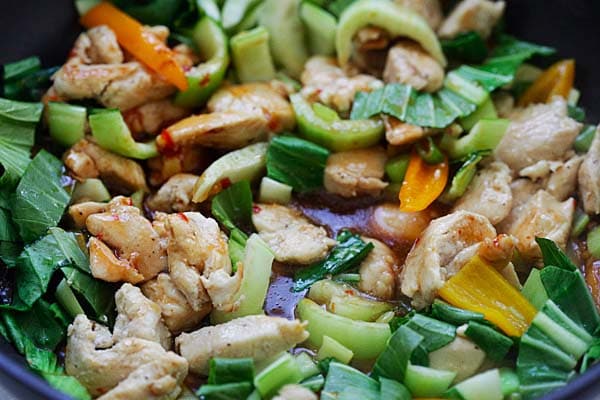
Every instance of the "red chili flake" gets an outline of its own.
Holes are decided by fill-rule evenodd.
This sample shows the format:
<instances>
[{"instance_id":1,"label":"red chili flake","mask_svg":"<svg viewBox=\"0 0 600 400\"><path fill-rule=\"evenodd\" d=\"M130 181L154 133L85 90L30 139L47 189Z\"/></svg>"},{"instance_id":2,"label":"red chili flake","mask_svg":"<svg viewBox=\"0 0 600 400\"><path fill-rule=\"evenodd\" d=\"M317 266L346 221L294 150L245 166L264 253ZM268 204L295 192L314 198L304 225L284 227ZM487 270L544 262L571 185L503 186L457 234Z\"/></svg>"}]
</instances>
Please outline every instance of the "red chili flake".
<instances>
[{"instance_id":1,"label":"red chili flake","mask_svg":"<svg viewBox=\"0 0 600 400\"><path fill-rule=\"evenodd\" d=\"M98 233L96 236L97 239L99 240L103 240L103 235L102 233Z\"/></svg>"},{"instance_id":2,"label":"red chili flake","mask_svg":"<svg viewBox=\"0 0 600 400\"><path fill-rule=\"evenodd\" d=\"M220 182L221 187L224 189L228 188L232 183L230 179L226 177L227 178L223 178Z\"/></svg>"},{"instance_id":3,"label":"red chili flake","mask_svg":"<svg viewBox=\"0 0 600 400\"><path fill-rule=\"evenodd\" d=\"M202 87L203 87L209 84L210 82L210 74L206 73L199 82L199 86Z\"/></svg>"},{"instance_id":4,"label":"red chili flake","mask_svg":"<svg viewBox=\"0 0 600 400\"><path fill-rule=\"evenodd\" d=\"M120 221L120 218L118 214L112 214L112 217L113 221Z\"/></svg>"},{"instance_id":5,"label":"red chili flake","mask_svg":"<svg viewBox=\"0 0 600 400\"><path fill-rule=\"evenodd\" d=\"M255 213L256 214L261 212L262 211L260 207L257 205L253 205L253 213Z\"/></svg>"},{"instance_id":6,"label":"red chili flake","mask_svg":"<svg viewBox=\"0 0 600 400\"><path fill-rule=\"evenodd\" d=\"M163 129L161 133L158 138L159 144L162 144L161 148L161 152L166 155L171 156L175 156L179 150L172 137L170 133L167 129Z\"/></svg>"},{"instance_id":7,"label":"red chili flake","mask_svg":"<svg viewBox=\"0 0 600 400\"><path fill-rule=\"evenodd\" d=\"M190 65L183 65L182 68L184 71L185 72L187 72L191 70L192 68L192 66Z\"/></svg>"},{"instance_id":8,"label":"red chili flake","mask_svg":"<svg viewBox=\"0 0 600 400\"><path fill-rule=\"evenodd\" d=\"M348 289L344 291L346 294L350 295L354 295L354 292L350 289Z\"/></svg>"},{"instance_id":9,"label":"red chili flake","mask_svg":"<svg viewBox=\"0 0 600 400\"><path fill-rule=\"evenodd\" d=\"M267 125L270 131L275 131L277 130L279 126L279 122L277 118L271 114L267 108L262 108L263 113L265 116L267 120Z\"/></svg>"},{"instance_id":10,"label":"red chili flake","mask_svg":"<svg viewBox=\"0 0 600 400\"><path fill-rule=\"evenodd\" d=\"M131 198L127 198L127 205L132 206L133 204L133 202Z\"/></svg>"},{"instance_id":11,"label":"red chili flake","mask_svg":"<svg viewBox=\"0 0 600 400\"><path fill-rule=\"evenodd\" d=\"M188 217L183 213L181 212L177 214L179 215L178 216L187 223L188 221L189 223L189 221Z\"/></svg>"}]
</instances>

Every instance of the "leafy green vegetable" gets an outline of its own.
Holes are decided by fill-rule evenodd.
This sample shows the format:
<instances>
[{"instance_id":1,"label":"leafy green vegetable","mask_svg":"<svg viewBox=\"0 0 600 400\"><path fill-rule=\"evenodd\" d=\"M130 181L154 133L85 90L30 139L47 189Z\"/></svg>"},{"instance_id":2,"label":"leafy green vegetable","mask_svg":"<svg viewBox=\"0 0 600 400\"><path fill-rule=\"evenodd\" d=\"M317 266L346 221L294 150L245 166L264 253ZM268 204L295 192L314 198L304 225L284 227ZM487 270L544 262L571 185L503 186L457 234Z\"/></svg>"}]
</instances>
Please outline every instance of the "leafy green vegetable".
<instances>
[{"instance_id":1,"label":"leafy green vegetable","mask_svg":"<svg viewBox=\"0 0 600 400\"><path fill-rule=\"evenodd\" d=\"M58 67L45 69L41 70L41 63L38 57L34 56L4 65L4 71L3 78L4 86L2 90L4 97L12 100L31 101L39 101L44 93L51 84L50 77L57 71Z\"/></svg>"},{"instance_id":2,"label":"leafy green vegetable","mask_svg":"<svg viewBox=\"0 0 600 400\"><path fill-rule=\"evenodd\" d=\"M592 364L596 362L596 361L600 359L600 338L595 338L591 345L587 351L583 356L580 369L580 373L584 373L588 368Z\"/></svg>"},{"instance_id":3,"label":"leafy green vegetable","mask_svg":"<svg viewBox=\"0 0 600 400\"><path fill-rule=\"evenodd\" d=\"M539 246L541 250L545 267L546 266L554 266L570 271L578 271L577 267L568 257L556 244L556 243L549 239L538 237L534 239Z\"/></svg>"},{"instance_id":4,"label":"leafy green vegetable","mask_svg":"<svg viewBox=\"0 0 600 400\"><path fill-rule=\"evenodd\" d=\"M448 58L459 60L470 63L480 63L488 56L488 50L486 44L482 37L477 32L465 32L452 39L441 41L441 45L444 52Z\"/></svg>"},{"instance_id":5,"label":"leafy green vegetable","mask_svg":"<svg viewBox=\"0 0 600 400\"><path fill-rule=\"evenodd\" d=\"M66 331L59 322L55 319L48 303L40 299L32 306L30 310L22 312L18 311L11 312L6 311L2 314L11 314L14 324L13 330L17 329L31 340L37 346L45 349L54 350L59 343L65 338ZM20 350L18 345L15 346Z\"/></svg>"},{"instance_id":6,"label":"leafy green vegetable","mask_svg":"<svg viewBox=\"0 0 600 400\"><path fill-rule=\"evenodd\" d=\"M245 248L247 243L248 237L245 233L240 230L236 228L230 232L228 243L228 249L232 264L233 271L235 272L237 269L237 264L244 259Z\"/></svg>"},{"instance_id":7,"label":"leafy green vegetable","mask_svg":"<svg viewBox=\"0 0 600 400\"><path fill-rule=\"evenodd\" d=\"M424 338L421 344L427 352L430 352L438 349L453 341L456 335L456 329L453 325L419 314L414 314L405 325Z\"/></svg>"},{"instance_id":8,"label":"leafy green vegetable","mask_svg":"<svg viewBox=\"0 0 600 400\"><path fill-rule=\"evenodd\" d=\"M215 357L210 360L210 364L208 380L208 384L221 384L247 381L252 382L254 378L254 363L252 358L221 358Z\"/></svg>"},{"instance_id":9,"label":"leafy green vegetable","mask_svg":"<svg viewBox=\"0 0 600 400\"><path fill-rule=\"evenodd\" d=\"M382 377L396 380L402 382L404 378L407 366L413 352L423 341L424 337L414 331L404 324L396 330L390 338L386 348L377 359L371 374L374 377Z\"/></svg>"},{"instance_id":10,"label":"leafy green vegetable","mask_svg":"<svg viewBox=\"0 0 600 400\"><path fill-rule=\"evenodd\" d=\"M33 56L18 61L6 64L4 66L3 78L4 82L9 82L23 77L33 72L38 71L41 67L41 63L39 57Z\"/></svg>"},{"instance_id":11,"label":"leafy green vegetable","mask_svg":"<svg viewBox=\"0 0 600 400\"><path fill-rule=\"evenodd\" d=\"M20 239L12 221L11 214L6 210L0 207L0 259L5 263L8 268L11 268L15 266L18 257L21 251Z\"/></svg>"},{"instance_id":12,"label":"leafy green vegetable","mask_svg":"<svg viewBox=\"0 0 600 400\"><path fill-rule=\"evenodd\" d=\"M200 387L196 393L201 399L208 400L233 400L246 399L252 391L252 384L249 382L238 382L234 383L228 383L216 385L214 384L205 384Z\"/></svg>"},{"instance_id":13,"label":"leafy green vegetable","mask_svg":"<svg viewBox=\"0 0 600 400\"><path fill-rule=\"evenodd\" d=\"M288 136L278 136L272 139L267 152L267 171L268 177L293 187L295 191L305 192L317 189L323 186L323 179L324 171L329 154L328 150L316 144L299 138Z\"/></svg>"},{"instance_id":14,"label":"leafy green vegetable","mask_svg":"<svg viewBox=\"0 0 600 400\"><path fill-rule=\"evenodd\" d=\"M211 210L213 216L223 225L231 231L240 228L248 232L252 226L252 194L249 181L243 180L232 185L218 194L212 199Z\"/></svg>"},{"instance_id":15,"label":"leafy green vegetable","mask_svg":"<svg viewBox=\"0 0 600 400\"><path fill-rule=\"evenodd\" d=\"M303 386L314 392L318 392L319 391L323 388L325 380L323 376L324 375L319 374L314 376L313 376L302 381L299 384Z\"/></svg>"},{"instance_id":16,"label":"leafy green vegetable","mask_svg":"<svg viewBox=\"0 0 600 400\"><path fill-rule=\"evenodd\" d=\"M593 125L586 125L582 130L575 140L574 144L574 148L577 152L584 153L588 151L597 132L597 127Z\"/></svg>"},{"instance_id":17,"label":"leafy green vegetable","mask_svg":"<svg viewBox=\"0 0 600 400\"><path fill-rule=\"evenodd\" d=\"M521 292L526 299L535 307L539 310L542 308L548 299L548 296L541 280L540 274L540 270L533 268L530 273L525 283Z\"/></svg>"},{"instance_id":18,"label":"leafy green vegetable","mask_svg":"<svg viewBox=\"0 0 600 400\"><path fill-rule=\"evenodd\" d=\"M584 122L586 118L586 114L585 110L581 107L569 104L568 107L568 116L573 119L574 119L579 122Z\"/></svg>"},{"instance_id":19,"label":"leafy green vegetable","mask_svg":"<svg viewBox=\"0 0 600 400\"><path fill-rule=\"evenodd\" d=\"M27 242L33 241L46 232L48 228L55 226L61 218L64 210L68 203L70 198L61 185L62 163L55 157L42 149L27 167L23 176L16 189L12 210L13 220L17 226L21 237Z\"/></svg>"},{"instance_id":20,"label":"leafy green vegetable","mask_svg":"<svg viewBox=\"0 0 600 400\"><path fill-rule=\"evenodd\" d=\"M372 243L365 243L358 234L354 234L347 230L343 230L337 237L338 244L333 249L325 260L299 271L295 275L294 291L301 291L309 287L314 283L324 278L328 275L336 275L358 266L366 257L374 247Z\"/></svg>"},{"instance_id":21,"label":"leafy green vegetable","mask_svg":"<svg viewBox=\"0 0 600 400\"><path fill-rule=\"evenodd\" d=\"M402 384L394 380L383 378L379 378L380 384L381 399L390 400L411 400L412 398L410 391Z\"/></svg>"},{"instance_id":22,"label":"leafy green vegetable","mask_svg":"<svg viewBox=\"0 0 600 400\"><path fill-rule=\"evenodd\" d=\"M69 285L78 295L82 297L91 308L93 312L93 318L103 323L107 323L113 319L114 315L114 297L115 287L109 283L96 279L76 268L68 267L62 267L61 269Z\"/></svg>"},{"instance_id":23,"label":"leafy green vegetable","mask_svg":"<svg viewBox=\"0 0 600 400\"><path fill-rule=\"evenodd\" d=\"M514 343L510 338L501 333L489 326L473 321L469 321L465 334L486 353L488 358L494 361L501 361L506 355Z\"/></svg>"},{"instance_id":24,"label":"leafy green vegetable","mask_svg":"<svg viewBox=\"0 0 600 400\"><path fill-rule=\"evenodd\" d=\"M339 18L344 10L350 6L350 5L356 1L357 0L333 0L327 7L329 11Z\"/></svg>"},{"instance_id":25,"label":"leafy green vegetable","mask_svg":"<svg viewBox=\"0 0 600 400\"><path fill-rule=\"evenodd\" d=\"M302 373L292 354L286 352L270 364L259 373L258 373L254 379L254 384L257 390L263 398L271 398L277 393L280 388L287 384L299 383L303 378Z\"/></svg>"},{"instance_id":26,"label":"leafy green vegetable","mask_svg":"<svg viewBox=\"0 0 600 400\"><path fill-rule=\"evenodd\" d=\"M181 0L149 0L145 1L131 0L114 0L114 4L125 12L141 22L148 25L166 25L172 27L177 16L182 14L187 8L188 4L193 4L193 1Z\"/></svg>"},{"instance_id":27,"label":"leafy green vegetable","mask_svg":"<svg viewBox=\"0 0 600 400\"><path fill-rule=\"evenodd\" d=\"M466 160L456 173L452 179L450 186L444 195L444 200L450 201L454 201L464 195L467 190L477 171L477 166L487 152L477 151L469 155Z\"/></svg>"},{"instance_id":28,"label":"leafy green vegetable","mask_svg":"<svg viewBox=\"0 0 600 400\"><path fill-rule=\"evenodd\" d=\"M349 366L334 361L330 363L324 387L321 396L321 400L348 399L375 400L380 400L380 392L379 383L375 380L369 377L363 373Z\"/></svg>"}]
</instances>

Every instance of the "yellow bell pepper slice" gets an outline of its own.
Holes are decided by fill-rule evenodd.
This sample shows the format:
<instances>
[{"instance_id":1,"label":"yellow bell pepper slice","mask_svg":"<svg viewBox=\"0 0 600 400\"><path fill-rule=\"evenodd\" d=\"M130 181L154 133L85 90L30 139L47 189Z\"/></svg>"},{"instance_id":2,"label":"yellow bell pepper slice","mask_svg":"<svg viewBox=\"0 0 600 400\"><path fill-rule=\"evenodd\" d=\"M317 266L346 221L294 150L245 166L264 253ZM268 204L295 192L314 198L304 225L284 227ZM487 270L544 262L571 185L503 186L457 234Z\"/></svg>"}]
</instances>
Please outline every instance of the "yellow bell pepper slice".
<instances>
[{"instance_id":1,"label":"yellow bell pepper slice","mask_svg":"<svg viewBox=\"0 0 600 400\"><path fill-rule=\"evenodd\" d=\"M571 59L567 59L558 62L554 64L542 73L523 94L518 101L518 106L525 106L534 103L546 103L550 101L552 97L558 95L567 98L573 86L575 75L575 61Z\"/></svg>"},{"instance_id":2,"label":"yellow bell pepper slice","mask_svg":"<svg viewBox=\"0 0 600 400\"><path fill-rule=\"evenodd\" d=\"M414 151L411 155L408 167L399 193L400 207L400 211L405 212L416 212L424 210L436 200L443 191L448 180L449 170L448 161L446 157L440 164L429 164Z\"/></svg>"},{"instance_id":3,"label":"yellow bell pepper slice","mask_svg":"<svg viewBox=\"0 0 600 400\"><path fill-rule=\"evenodd\" d=\"M501 276L494 267L482 260L479 256L475 256L455 275L447 281L443 287L439 290L438 295L447 302L457 307L483 314L487 320L495 324L508 335L514 337L520 337L525 333L537 312L536 308L528 302L526 298Z\"/></svg>"}]
</instances>

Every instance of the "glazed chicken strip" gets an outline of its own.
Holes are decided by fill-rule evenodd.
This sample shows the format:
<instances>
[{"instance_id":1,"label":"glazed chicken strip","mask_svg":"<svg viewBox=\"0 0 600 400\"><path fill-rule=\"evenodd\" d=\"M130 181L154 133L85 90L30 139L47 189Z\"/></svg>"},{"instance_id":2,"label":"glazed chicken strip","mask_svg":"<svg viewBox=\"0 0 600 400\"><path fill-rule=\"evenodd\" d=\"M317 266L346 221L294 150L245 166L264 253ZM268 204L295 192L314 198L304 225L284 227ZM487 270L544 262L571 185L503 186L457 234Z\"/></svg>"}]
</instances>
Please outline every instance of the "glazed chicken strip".
<instances>
[{"instance_id":1,"label":"glazed chicken strip","mask_svg":"<svg viewBox=\"0 0 600 400\"><path fill-rule=\"evenodd\" d=\"M580 156L573 156L564 163L560 163L550 175L545 186L546 191L560 201L566 200L570 195L576 191L577 186L578 174L583 161L584 161L584 157Z\"/></svg>"},{"instance_id":2,"label":"glazed chicken strip","mask_svg":"<svg viewBox=\"0 0 600 400\"><path fill-rule=\"evenodd\" d=\"M137 207L123 203L122 197L117 197L110 202L106 212L90 215L86 221L87 230L99 240L104 243L116 252L119 259L126 262L141 274L144 280L151 279L167 268L166 246L150 221L145 218ZM97 265L91 263L92 273ZM103 279L111 281L117 281L120 279L112 280L97 276Z\"/></svg>"},{"instance_id":3,"label":"glazed chicken strip","mask_svg":"<svg viewBox=\"0 0 600 400\"><path fill-rule=\"evenodd\" d=\"M476 0L464 0L455 7L447 18L443 22L438 31L438 35L443 38L453 38L462 33L472 31L478 33L481 37L485 39L489 37L493 28L502 17L506 5L504 1Z\"/></svg>"},{"instance_id":4,"label":"glazed chicken strip","mask_svg":"<svg viewBox=\"0 0 600 400\"><path fill-rule=\"evenodd\" d=\"M383 117L385 128L385 133L387 142L392 145L398 146L412 143L435 132L433 129L420 127L420 126L410 124L399 120L391 116L385 115Z\"/></svg>"},{"instance_id":5,"label":"glazed chicken strip","mask_svg":"<svg viewBox=\"0 0 600 400\"><path fill-rule=\"evenodd\" d=\"M362 262L359 268L360 279L358 288L362 291L378 298L386 300L392 300L396 291L396 277L399 268L395 254L387 245L375 239L362 237L364 241L373 244L374 248Z\"/></svg>"},{"instance_id":6,"label":"glazed chicken strip","mask_svg":"<svg viewBox=\"0 0 600 400\"><path fill-rule=\"evenodd\" d=\"M159 343L168 351L171 347L171 336L169 331L162 320L161 309L156 303L144 296L139 288L128 283L124 283L115 295L115 301L118 314L114 325L113 338L116 342L128 337L135 337Z\"/></svg>"},{"instance_id":7,"label":"glazed chicken strip","mask_svg":"<svg viewBox=\"0 0 600 400\"><path fill-rule=\"evenodd\" d=\"M178 106L172 103L171 99L164 99L147 103L137 107L130 109L123 114L124 119L130 130L133 135L149 134L153 135L159 133L162 128L189 115L191 113L189 109Z\"/></svg>"},{"instance_id":8,"label":"glazed chicken strip","mask_svg":"<svg viewBox=\"0 0 600 400\"><path fill-rule=\"evenodd\" d=\"M417 90L423 90L429 92L434 92L441 88L444 80L444 68L417 43L407 40L403 40L396 43L388 52L386 64L383 74L383 78L386 83L402 83L411 86Z\"/></svg>"},{"instance_id":9,"label":"glazed chicken strip","mask_svg":"<svg viewBox=\"0 0 600 400\"><path fill-rule=\"evenodd\" d=\"M314 225L307 220L300 212L281 205L271 204L259 204L255 207L252 219L253 223L261 237L274 253L276 261L306 265L324 259L327 255L331 247L335 246L335 240L329 238L325 229Z\"/></svg>"},{"instance_id":10,"label":"glazed chicken strip","mask_svg":"<svg viewBox=\"0 0 600 400\"><path fill-rule=\"evenodd\" d=\"M580 196L583 202L583 207L587 214L600 214L600 132L599 134L600 127L597 130L591 146L580 168L578 175L579 190Z\"/></svg>"},{"instance_id":11,"label":"glazed chicken strip","mask_svg":"<svg viewBox=\"0 0 600 400\"><path fill-rule=\"evenodd\" d=\"M285 131L292 131L296 125L295 116L291 105L283 95L269 84L265 83L249 83L245 84L226 86L218 91L212 96L207 105L209 112L235 112L256 114L264 116L267 123L267 128L269 132L274 133Z\"/></svg>"},{"instance_id":12,"label":"glazed chicken strip","mask_svg":"<svg viewBox=\"0 0 600 400\"><path fill-rule=\"evenodd\" d=\"M357 91L370 91L382 87L383 83L370 75L358 74L354 71L346 72L339 67L334 59L321 56L314 56L307 61L301 79L303 86L301 93L305 97L311 101L316 101L324 104L342 113L346 113L350 111L352 102Z\"/></svg>"},{"instance_id":13,"label":"glazed chicken strip","mask_svg":"<svg viewBox=\"0 0 600 400\"><path fill-rule=\"evenodd\" d=\"M86 387L93 396L98 396L106 393L130 376L139 378L134 386L139 387L156 383L156 397L162 399L175 399L181 390L181 384L188 372L188 364L185 359L172 352L166 352L159 343L138 338L125 338L115 343L111 337L108 328L91 321L85 315L79 314L68 329L68 337L65 355L65 367L67 374L75 377ZM138 375L131 374L143 366L159 364L152 374L156 378L149 381ZM148 372L149 367L145 367L144 371Z\"/></svg>"},{"instance_id":14,"label":"glazed chicken strip","mask_svg":"<svg viewBox=\"0 0 600 400\"><path fill-rule=\"evenodd\" d=\"M169 262L169 273L173 282L182 293L195 311L200 311L206 307L205 302L211 302L215 308L227 311L232 305L234 296L241 281L241 276L236 275L230 276L232 269L226 238L220 230L216 221L197 212L188 212L180 214L172 214L168 216L166 226L169 238L168 252Z\"/></svg>"},{"instance_id":15,"label":"glazed chicken strip","mask_svg":"<svg viewBox=\"0 0 600 400\"><path fill-rule=\"evenodd\" d=\"M190 363L190 371L207 376L210 359L214 357L237 358L251 357L256 362L265 360L302 342L308 338L308 334L300 320L288 320L284 318L257 315L239 318L223 324L203 328L191 333L182 333L175 341L177 350Z\"/></svg>"},{"instance_id":16,"label":"glazed chicken strip","mask_svg":"<svg viewBox=\"0 0 600 400\"><path fill-rule=\"evenodd\" d=\"M447 267L460 252L488 238L493 239L496 235L496 231L488 219L480 215L464 211L457 211L451 214L433 220L415 243L406 258L400 277L402 294L412 298L412 305L419 310L431 304L436 296L437 292L451 276Z\"/></svg>"},{"instance_id":17,"label":"glazed chicken strip","mask_svg":"<svg viewBox=\"0 0 600 400\"><path fill-rule=\"evenodd\" d=\"M416 12L424 18L432 29L432 30L436 31L442 22L443 16L441 5L439 0L394 0L395 2L408 8Z\"/></svg>"},{"instance_id":18,"label":"glazed chicken strip","mask_svg":"<svg viewBox=\"0 0 600 400\"><path fill-rule=\"evenodd\" d=\"M175 285L169 275L165 273L161 273L154 279L143 284L142 289L144 295L157 304L160 308L162 313L162 317L169 330L174 334L190 329L200 324L201 320L210 313L212 307L210 302L205 302L200 310L194 310L189 303L184 295Z\"/></svg>"},{"instance_id":19,"label":"glazed chicken strip","mask_svg":"<svg viewBox=\"0 0 600 400\"><path fill-rule=\"evenodd\" d=\"M581 128L581 124L567 116L567 102L562 97L555 97L550 104L540 104L532 105L515 114L504 136L494 152L495 157L509 166L514 173L543 160L554 161L561 161L565 155L572 147L574 141Z\"/></svg>"},{"instance_id":20,"label":"glazed chicken strip","mask_svg":"<svg viewBox=\"0 0 600 400\"><path fill-rule=\"evenodd\" d=\"M466 192L458 200L455 204L453 210L463 210L468 211L482 215L487 218L494 226L507 217L510 212L512 205L512 192L510 186L512 179L511 172L507 165L501 162L494 162L478 172L470 184Z\"/></svg>"},{"instance_id":21,"label":"glazed chicken strip","mask_svg":"<svg viewBox=\"0 0 600 400\"><path fill-rule=\"evenodd\" d=\"M85 228L85 223L88 216L93 214L105 212L108 207L108 203L94 202L82 202L69 206L68 213L76 228L81 229Z\"/></svg>"},{"instance_id":22,"label":"glazed chicken strip","mask_svg":"<svg viewBox=\"0 0 600 400\"><path fill-rule=\"evenodd\" d=\"M181 212L194 210L195 205L192 203L193 189L198 177L197 175L182 173L173 176L165 183L161 187L156 193L149 197L147 204L149 208L156 211L169 212Z\"/></svg>"},{"instance_id":23,"label":"glazed chicken strip","mask_svg":"<svg viewBox=\"0 0 600 400\"><path fill-rule=\"evenodd\" d=\"M541 251L535 240L536 236L546 238L554 241L561 248L565 249L572 225L575 209L575 200L570 198L561 203L544 190L539 190L524 204L520 207L510 224L503 225L502 229L517 238L517 248L521 257L528 261L541 261Z\"/></svg>"},{"instance_id":24,"label":"glazed chicken strip","mask_svg":"<svg viewBox=\"0 0 600 400\"><path fill-rule=\"evenodd\" d=\"M132 160L110 152L104 149L88 139L82 139L70 148L63 157L64 164L76 179L99 178L111 189L120 193L129 194L139 190L148 191L144 172L140 164Z\"/></svg>"},{"instance_id":25,"label":"glazed chicken strip","mask_svg":"<svg viewBox=\"0 0 600 400\"><path fill-rule=\"evenodd\" d=\"M385 171L385 163L387 158L384 150L380 147L353 150L335 153L329 156L325 170L324 177L324 186L327 191L345 197L355 197L361 195L377 196L387 187L387 183L382 181Z\"/></svg>"}]
</instances>

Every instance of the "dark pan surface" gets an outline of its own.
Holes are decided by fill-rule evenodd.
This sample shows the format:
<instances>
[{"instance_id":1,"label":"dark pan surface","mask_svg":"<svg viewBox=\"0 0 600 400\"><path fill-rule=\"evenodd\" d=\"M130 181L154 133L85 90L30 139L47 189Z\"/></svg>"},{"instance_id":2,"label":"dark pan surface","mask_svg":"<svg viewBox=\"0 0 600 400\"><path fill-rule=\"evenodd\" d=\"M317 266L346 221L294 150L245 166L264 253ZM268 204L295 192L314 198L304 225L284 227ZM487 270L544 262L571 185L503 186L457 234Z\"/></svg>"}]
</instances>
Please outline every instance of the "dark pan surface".
<instances>
[{"instance_id":1,"label":"dark pan surface","mask_svg":"<svg viewBox=\"0 0 600 400\"><path fill-rule=\"evenodd\" d=\"M583 92L580 104L586 108L589 123L597 123L600 119L600 0L507 0L507 31L520 38L555 47L560 58L575 58L577 62L576 86ZM79 30L72 0L0 0L0 64L33 55L40 55L45 66L57 65L63 62ZM53 390L40 378L28 372L21 357L5 341L0 341L0 386L13 388L15 398L35 400L39 399L64 400L69 398ZM547 396L546 400L572 399L583 400L600 399L600 365L596 365L584 375L576 379L566 387Z\"/></svg>"}]
</instances>

